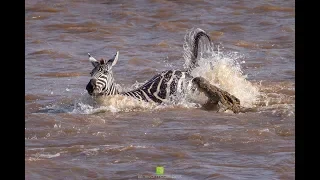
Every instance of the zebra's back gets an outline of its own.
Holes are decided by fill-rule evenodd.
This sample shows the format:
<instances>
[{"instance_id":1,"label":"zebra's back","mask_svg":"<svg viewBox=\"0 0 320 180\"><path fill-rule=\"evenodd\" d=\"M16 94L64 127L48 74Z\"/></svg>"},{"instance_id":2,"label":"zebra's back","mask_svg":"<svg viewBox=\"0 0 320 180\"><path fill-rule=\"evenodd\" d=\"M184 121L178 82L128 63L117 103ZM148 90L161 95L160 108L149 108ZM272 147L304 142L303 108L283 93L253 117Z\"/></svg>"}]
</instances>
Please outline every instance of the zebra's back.
<instances>
[{"instance_id":1,"label":"zebra's back","mask_svg":"<svg viewBox=\"0 0 320 180\"><path fill-rule=\"evenodd\" d=\"M169 71L164 71L156 75L151 79L143 85L138 88L134 90L122 93L121 94L133 97L134 98L145 101L150 102L162 103L164 101L168 101L171 95L175 95L177 93L184 93L188 84L192 78L190 74L184 71L176 70L167 70Z\"/></svg>"}]
</instances>

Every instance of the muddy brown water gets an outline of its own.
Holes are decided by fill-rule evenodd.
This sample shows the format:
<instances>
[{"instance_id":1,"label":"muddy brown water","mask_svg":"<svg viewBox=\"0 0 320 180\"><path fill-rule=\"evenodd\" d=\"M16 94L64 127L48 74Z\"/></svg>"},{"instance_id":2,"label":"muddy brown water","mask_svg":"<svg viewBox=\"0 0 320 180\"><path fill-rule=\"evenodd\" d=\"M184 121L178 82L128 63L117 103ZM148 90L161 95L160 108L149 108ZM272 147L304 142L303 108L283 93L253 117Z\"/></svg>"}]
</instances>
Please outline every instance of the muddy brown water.
<instances>
[{"instance_id":1,"label":"muddy brown water","mask_svg":"<svg viewBox=\"0 0 320 180\"><path fill-rule=\"evenodd\" d=\"M164 166L164 178L187 179L295 179L295 174L295 38L295 1L242 1L238 0L228 1L182 0L83 1L79 0L55 1L26 0L25 5L25 137L25 178L30 180L39 179L136 179L155 176L156 166ZM98 105L87 94L85 90L92 67L87 58L88 51L97 58L111 58L116 51L120 52L118 63L113 69L116 82L125 89L133 88L133 84L142 83L157 73L169 69L182 69L185 62L183 45L185 32L193 27L205 30L211 37L219 49L219 56L203 59L202 63L213 61L215 67L207 70L205 64L194 72L205 77L238 97L247 106L255 108L254 112L235 114L228 112L216 112L203 110L199 105L185 102L157 107L139 103L120 97L113 97Z\"/></svg>"}]
</instances>

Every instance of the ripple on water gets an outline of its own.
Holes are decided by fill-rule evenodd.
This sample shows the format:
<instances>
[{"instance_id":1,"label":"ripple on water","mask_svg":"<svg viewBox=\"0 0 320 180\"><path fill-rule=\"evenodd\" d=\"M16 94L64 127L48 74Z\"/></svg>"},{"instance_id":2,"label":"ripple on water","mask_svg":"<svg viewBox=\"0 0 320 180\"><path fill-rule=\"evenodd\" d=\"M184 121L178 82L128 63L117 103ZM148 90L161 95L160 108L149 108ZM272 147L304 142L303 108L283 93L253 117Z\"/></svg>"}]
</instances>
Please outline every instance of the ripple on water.
<instances>
[{"instance_id":1,"label":"ripple on water","mask_svg":"<svg viewBox=\"0 0 320 180\"><path fill-rule=\"evenodd\" d=\"M165 20L166 19L170 18L176 14L173 11L172 7L170 8L161 8L157 10L159 11L156 11L154 15L151 16L152 18Z\"/></svg>"},{"instance_id":2,"label":"ripple on water","mask_svg":"<svg viewBox=\"0 0 320 180\"><path fill-rule=\"evenodd\" d=\"M110 16L116 19L124 19L128 18L139 17L142 12L134 11L122 10L124 11L117 11L113 12L109 15L112 15Z\"/></svg>"},{"instance_id":3,"label":"ripple on water","mask_svg":"<svg viewBox=\"0 0 320 180\"><path fill-rule=\"evenodd\" d=\"M41 49L43 50L39 50L29 53L28 56L34 56L39 55L39 56L43 55L47 55L52 58L58 58L67 59L72 57L69 53L65 53L57 51L58 50L48 49Z\"/></svg>"},{"instance_id":4,"label":"ripple on water","mask_svg":"<svg viewBox=\"0 0 320 180\"><path fill-rule=\"evenodd\" d=\"M258 48L258 44L250 42L248 42L243 40L239 40L235 42L234 45L241 47L253 49L254 48Z\"/></svg>"},{"instance_id":5,"label":"ripple on water","mask_svg":"<svg viewBox=\"0 0 320 180\"><path fill-rule=\"evenodd\" d=\"M275 128L277 129L275 131L277 135L285 137L292 136L296 135L295 134L295 127L291 125L281 125Z\"/></svg>"},{"instance_id":6,"label":"ripple on water","mask_svg":"<svg viewBox=\"0 0 320 180\"><path fill-rule=\"evenodd\" d=\"M268 41L256 42L251 42L243 40L239 40L232 43L237 46L246 48L251 49L257 49L255 48L262 49L281 49L283 48L282 45L277 42ZM285 38L287 38L286 36Z\"/></svg>"},{"instance_id":7,"label":"ripple on water","mask_svg":"<svg viewBox=\"0 0 320 180\"><path fill-rule=\"evenodd\" d=\"M46 99L44 97L44 95L39 95L29 94L25 94L25 101L33 101Z\"/></svg>"},{"instance_id":8,"label":"ripple on water","mask_svg":"<svg viewBox=\"0 0 320 180\"><path fill-rule=\"evenodd\" d=\"M31 7L27 7L25 8L26 12L40 12L51 13L55 13L63 11L63 9L50 6L47 6L43 4L37 4Z\"/></svg>"},{"instance_id":9,"label":"ripple on water","mask_svg":"<svg viewBox=\"0 0 320 180\"><path fill-rule=\"evenodd\" d=\"M145 65L146 66L152 62L151 60L138 58L139 57L135 57L130 59L129 58L128 64L134 65L137 66Z\"/></svg>"},{"instance_id":10,"label":"ripple on water","mask_svg":"<svg viewBox=\"0 0 320 180\"><path fill-rule=\"evenodd\" d=\"M235 32L244 32L245 30L245 28L243 26L239 25L230 25L226 27L225 27L219 30L222 32L232 32L230 33Z\"/></svg>"},{"instance_id":11,"label":"ripple on water","mask_svg":"<svg viewBox=\"0 0 320 180\"><path fill-rule=\"evenodd\" d=\"M85 33L94 32L103 27L102 26L100 23L93 21L86 21L88 22L78 23L64 23L52 24L46 25L44 26L47 31L52 31L63 30L69 33Z\"/></svg>"},{"instance_id":12,"label":"ripple on water","mask_svg":"<svg viewBox=\"0 0 320 180\"><path fill-rule=\"evenodd\" d=\"M222 37L224 34L224 32L218 31L212 31L208 33L210 34L209 35L211 39L212 41L213 39L213 41L218 39Z\"/></svg>"},{"instance_id":13,"label":"ripple on water","mask_svg":"<svg viewBox=\"0 0 320 180\"><path fill-rule=\"evenodd\" d=\"M157 46L158 46L162 48L169 48L169 45L167 41L162 41L158 43Z\"/></svg>"},{"instance_id":14,"label":"ripple on water","mask_svg":"<svg viewBox=\"0 0 320 180\"><path fill-rule=\"evenodd\" d=\"M37 76L44 77L54 77L58 78L71 77L85 76L87 75L86 73L72 72L53 72L49 73L46 73L37 75Z\"/></svg>"},{"instance_id":15,"label":"ripple on water","mask_svg":"<svg viewBox=\"0 0 320 180\"><path fill-rule=\"evenodd\" d=\"M25 19L29 21L32 20L30 21L35 20L44 20L49 18L51 16L47 15L44 15L35 13L35 14L30 15L26 16L26 18Z\"/></svg>"},{"instance_id":16,"label":"ripple on water","mask_svg":"<svg viewBox=\"0 0 320 180\"><path fill-rule=\"evenodd\" d=\"M276 24L276 22L272 21L267 21L263 20L259 22L258 25L268 27Z\"/></svg>"},{"instance_id":17,"label":"ripple on water","mask_svg":"<svg viewBox=\"0 0 320 180\"><path fill-rule=\"evenodd\" d=\"M292 13L296 10L294 8L288 7L275 6L271 5L260 5L262 6L258 6L252 9L252 12L258 13L267 12L277 11L280 12L288 12Z\"/></svg>"},{"instance_id":18,"label":"ripple on water","mask_svg":"<svg viewBox=\"0 0 320 180\"><path fill-rule=\"evenodd\" d=\"M179 32L184 31L189 28L189 25L185 23L181 22L175 22L161 21L163 22L158 22L154 24L151 28L153 29L154 28L158 30L164 30L172 32Z\"/></svg>"}]
</instances>

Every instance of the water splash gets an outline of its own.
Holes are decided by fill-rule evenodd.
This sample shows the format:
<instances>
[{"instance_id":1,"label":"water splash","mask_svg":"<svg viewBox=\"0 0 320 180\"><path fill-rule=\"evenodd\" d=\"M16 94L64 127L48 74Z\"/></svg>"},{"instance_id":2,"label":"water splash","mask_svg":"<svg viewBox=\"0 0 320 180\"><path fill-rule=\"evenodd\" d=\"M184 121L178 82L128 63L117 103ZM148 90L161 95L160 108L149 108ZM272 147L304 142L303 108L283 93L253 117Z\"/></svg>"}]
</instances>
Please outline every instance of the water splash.
<instances>
[{"instance_id":1,"label":"water splash","mask_svg":"<svg viewBox=\"0 0 320 180\"><path fill-rule=\"evenodd\" d=\"M212 52L211 56L204 58L200 58L199 62L199 66L193 69L191 73L194 77L200 76L205 78L212 84L222 89L239 98L241 105L245 107L253 107L258 99L260 95L259 88L247 80L247 76L242 73L241 67L239 63L242 57L237 53L216 53Z\"/></svg>"},{"instance_id":2,"label":"water splash","mask_svg":"<svg viewBox=\"0 0 320 180\"><path fill-rule=\"evenodd\" d=\"M239 98L241 105L245 107L253 107L255 103L260 95L258 87L254 86L253 84L246 80L247 76L242 72L241 68L240 63L246 63L242 60L244 56L237 52L232 52L220 51L221 46L217 46L214 50L214 44L211 44L203 40L200 40L199 49L199 55L198 66L193 69L191 73L192 76L195 77L201 76L208 80L211 84L215 85L220 88ZM183 46L184 50L183 56L185 61L184 67L190 67L192 46L193 44L192 38L196 29L192 29L187 31L184 39L185 41Z\"/></svg>"}]
</instances>

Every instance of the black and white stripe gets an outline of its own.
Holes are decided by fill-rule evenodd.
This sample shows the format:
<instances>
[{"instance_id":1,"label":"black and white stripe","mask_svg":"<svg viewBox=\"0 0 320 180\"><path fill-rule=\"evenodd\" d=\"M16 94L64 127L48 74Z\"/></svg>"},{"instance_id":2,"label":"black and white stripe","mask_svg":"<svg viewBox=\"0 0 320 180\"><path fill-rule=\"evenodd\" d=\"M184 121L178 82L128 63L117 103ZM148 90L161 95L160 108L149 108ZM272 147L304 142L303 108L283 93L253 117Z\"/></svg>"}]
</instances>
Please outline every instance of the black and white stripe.
<instances>
[{"instance_id":1,"label":"black and white stripe","mask_svg":"<svg viewBox=\"0 0 320 180\"><path fill-rule=\"evenodd\" d=\"M161 103L165 101L168 101L170 97L171 96L178 93L183 93L188 83L193 78L186 72L185 72L177 70L169 70L161 73L155 76L150 80L146 83L140 87L134 90L127 92L119 93L124 95L133 97L137 99L149 102L152 102Z\"/></svg>"}]
</instances>

